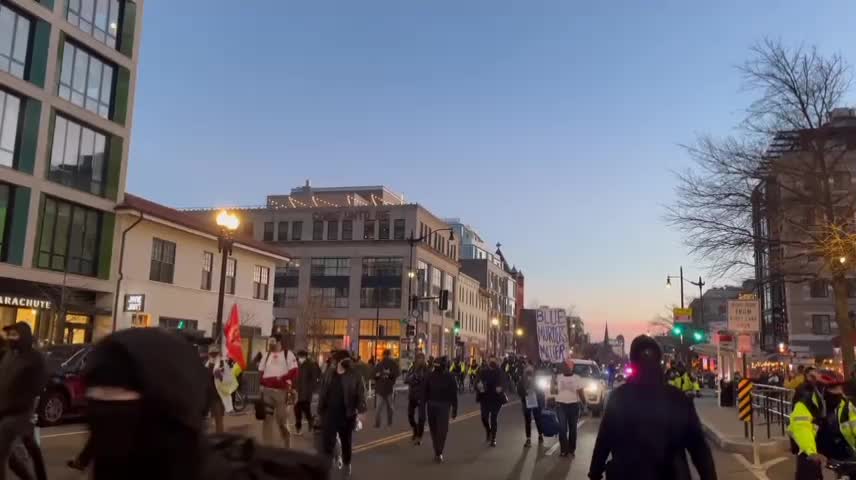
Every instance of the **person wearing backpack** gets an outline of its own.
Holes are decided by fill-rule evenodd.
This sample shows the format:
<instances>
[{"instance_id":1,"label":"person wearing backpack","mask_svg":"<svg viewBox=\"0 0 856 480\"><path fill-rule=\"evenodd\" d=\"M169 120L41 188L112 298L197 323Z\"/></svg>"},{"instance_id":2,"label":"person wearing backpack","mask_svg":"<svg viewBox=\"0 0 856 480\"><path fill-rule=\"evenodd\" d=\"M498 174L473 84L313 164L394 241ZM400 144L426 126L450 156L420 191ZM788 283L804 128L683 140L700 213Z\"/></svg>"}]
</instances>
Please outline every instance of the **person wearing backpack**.
<instances>
[{"instance_id":1,"label":"person wearing backpack","mask_svg":"<svg viewBox=\"0 0 856 480\"><path fill-rule=\"evenodd\" d=\"M331 356L331 367L324 374L319 394L318 413L321 424L321 451L329 457L333 456L336 446L336 438L340 439L344 474L348 477L351 475L351 466L353 433L361 416L367 411L366 389L363 377L354 370L348 350L335 351Z\"/></svg>"},{"instance_id":2,"label":"person wearing backpack","mask_svg":"<svg viewBox=\"0 0 856 480\"><path fill-rule=\"evenodd\" d=\"M284 349L279 337L273 336L269 344L269 350L259 366L261 374L262 400L265 404L265 408L273 411L263 417L262 434L264 442L269 445L273 445L273 424L276 423L280 432L285 449L290 447L290 432L288 428L289 419L293 410L293 386L299 371L299 365L296 358L292 352Z\"/></svg>"},{"instance_id":3,"label":"person wearing backpack","mask_svg":"<svg viewBox=\"0 0 856 480\"><path fill-rule=\"evenodd\" d=\"M415 361L406 374L405 381L409 388L408 395L408 418L413 434L411 441L415 445L420 445L423 437L426 419L426 413L424 383L429 371L426 364L424 353L420 352L416 354Z\"/></svg>"}]
</instances>

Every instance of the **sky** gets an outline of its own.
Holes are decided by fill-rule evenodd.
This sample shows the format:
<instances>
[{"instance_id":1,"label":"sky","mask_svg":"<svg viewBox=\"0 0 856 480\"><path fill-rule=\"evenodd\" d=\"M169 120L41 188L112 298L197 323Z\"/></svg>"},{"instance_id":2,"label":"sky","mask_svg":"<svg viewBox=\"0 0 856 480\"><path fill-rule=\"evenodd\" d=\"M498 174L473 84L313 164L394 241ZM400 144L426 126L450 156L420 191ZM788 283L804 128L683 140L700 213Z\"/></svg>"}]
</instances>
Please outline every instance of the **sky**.
<instances>
[{"instance_id":1,"label":"sky","mask_svg":"<svg viewBox=\"0 0 856 480\"><path fill-rule=\"evenodd\" d=\"M814 2L809 10L803 1L732 0L713 2L674 1L478 0L180 0L148 0L145 5L127 191L173 207L262 205L267 194L284 193L310 179L314 186L385 185L443 217L459 217L476 228L489 243L501 242L507 258L525 272L526 305L574 306L595 339L601 339L607 321L611 337L621 333L629 338L646 331L649 319L680 301L677 289L665 289L665 278L683 265L688 278L707 274L703 263L689 254L680 234L662 221L666 206L675 201L673 172L687 169L691 162L681 147L700 134L732 135L754 93L745 90L735 67L748 58L751 45L767 36L792 45L816 45L825 53L839 52L856 64L852 19L856 17L856 2L837 0Z\"/></svg>"}]
</instances>

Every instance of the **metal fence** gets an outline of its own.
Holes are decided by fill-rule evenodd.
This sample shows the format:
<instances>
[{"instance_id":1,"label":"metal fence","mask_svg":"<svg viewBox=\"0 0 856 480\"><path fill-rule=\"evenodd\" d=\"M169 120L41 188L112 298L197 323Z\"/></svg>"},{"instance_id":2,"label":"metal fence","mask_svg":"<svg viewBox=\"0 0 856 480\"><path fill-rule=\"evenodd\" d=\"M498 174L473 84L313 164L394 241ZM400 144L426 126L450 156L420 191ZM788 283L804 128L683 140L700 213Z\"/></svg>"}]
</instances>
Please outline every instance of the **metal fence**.
<instances>
[{"instance_id":1,"label":"metal fence","mask_svg":"<svg viewBox=\"0 0 856 480\"><path fill-rule=\"evenodd\" d=\"M766 434L768 439L772 438L773 432L778 431L783 436L785 435L792 408L793 390L781 387L761 384L755 384L752 391L753 419L754 424L759 427L766 427Z\"/></svg>"}]
</instances>

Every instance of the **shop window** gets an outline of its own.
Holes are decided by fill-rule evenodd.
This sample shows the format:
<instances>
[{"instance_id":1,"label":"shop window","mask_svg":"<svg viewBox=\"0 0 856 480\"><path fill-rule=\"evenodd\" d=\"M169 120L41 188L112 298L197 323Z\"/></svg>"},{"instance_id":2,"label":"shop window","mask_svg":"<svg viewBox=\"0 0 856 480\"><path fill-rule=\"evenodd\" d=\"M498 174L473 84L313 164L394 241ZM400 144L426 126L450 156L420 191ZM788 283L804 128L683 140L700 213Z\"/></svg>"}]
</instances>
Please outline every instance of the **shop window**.
<instances>
[{"instance_id":1,"label":"shop window","mask_svg":"<svg viewBox=\"0 0 856 480\"><path fill-rule=\"evenodd\" d=\"M360 340L359 345L360 356L364 359L378 359L382 358L383 351L387 349L391 351L391 358L400 358L400 354L401 342L398 340Z\"/></svg>"}]
</instances>

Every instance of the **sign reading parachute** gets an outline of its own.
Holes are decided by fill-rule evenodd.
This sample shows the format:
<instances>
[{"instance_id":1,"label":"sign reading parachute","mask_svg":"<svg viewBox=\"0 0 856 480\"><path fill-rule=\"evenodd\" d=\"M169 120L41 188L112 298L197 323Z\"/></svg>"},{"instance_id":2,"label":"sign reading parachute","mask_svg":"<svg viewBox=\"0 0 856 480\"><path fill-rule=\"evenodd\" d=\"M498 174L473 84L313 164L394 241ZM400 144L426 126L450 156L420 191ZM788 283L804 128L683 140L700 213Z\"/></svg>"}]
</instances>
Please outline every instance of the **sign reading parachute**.
<instances>
[{"instance_id":1,"label":"sign reading parachute","mask_svg":"<svg viewBox=\"0 0 856 480\"><path fill-rule=\"evenodd\" d=\"M564 361L566 354L569 350L567 319L564 312L557 309L538 309L536 313L537 338L540 358L542 361L556 363Z\"/></svg>"}]
</instances>

